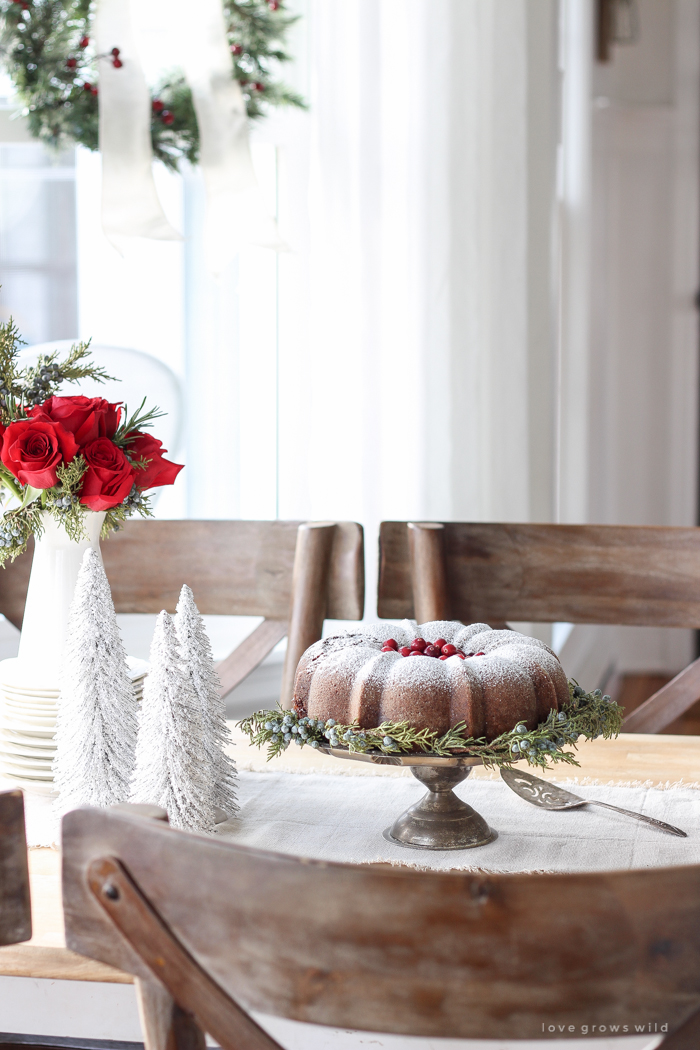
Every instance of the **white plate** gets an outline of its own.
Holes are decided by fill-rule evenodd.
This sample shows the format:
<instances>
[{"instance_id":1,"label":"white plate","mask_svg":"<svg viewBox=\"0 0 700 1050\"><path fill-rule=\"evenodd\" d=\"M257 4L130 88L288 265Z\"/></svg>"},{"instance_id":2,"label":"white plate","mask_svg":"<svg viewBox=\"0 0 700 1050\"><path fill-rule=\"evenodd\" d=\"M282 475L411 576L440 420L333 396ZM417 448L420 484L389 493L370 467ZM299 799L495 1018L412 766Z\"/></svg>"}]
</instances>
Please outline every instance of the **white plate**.
<instances>
[{"instance_id":1,"label":"white plate","mask_svg":"<svg viewBox=\"0 0 700 1050\"><path fill-rule=\"evenodd\" d=\"M22 744L3 738L0 738L0 753L10 755L14 755L18 757L35 759L47 762L52 760L55 750L40 748L35 748L30 745Z\"/></svg>"},{"instance_id":2,"label":"white plate","mask_svg":"<svg viewBox=\"0 0 700 1050\"><path fill-rule=\"evenodd\" d=\"M29 699L36 698L39 702L46 701L48 702L55 701L59 694L59 689L47 690L21 689L20 688L0 683L0 690L3 695L15 696L22 699L26 698Z\"/></svg>"},{"instance_id":3,"label":"white plate","mask_svg":"<svg viewBox=\"0 0 700 1050\"><path fill-rule=\"evenodd\" d=\"M19 699L14 697L0 696L0 707L7 706L20 710L35 711L36 713L48 715L57 712L58 702L54 701L50 703L39 703L33 698Z\"/></svg>"},{"instance_id":4,"label":"white plate","mask_svg":"<svg viewBox=\"0 0 700 1050\"><path fill-rule=\"evenodd\" d=\"M52 779L51 771L47 766L47 770L27 770L19 766L14 765L7 756L2 755L0 758L0 772L5 775L9 775L25 777L32 780L39 780L47 782Z\"/></svg>"},{"instance_id":5,"label":"white plate","mask_svg":"<svg viewBox=\"0 0 700 1050\"><path fill-rule=\"evenodd\" d=\"M29 698L22 700L5 696L0 699L0 706L22 711L35 712L41 715L48 716L57 711L57 703L37 703L34 699L30 700Z\"/></svg>"},{"instance_id":6,"label":"white plate","mask_svg":"<svg viewBox=\"0 0 700 1050\"><path fill-rule=\"evenodd\" d=\"M42 738L31 735L25 734L20 731L11 730L4 727L0 726L0 746L5 741L43 750L44 751L55 751L55 742L53 737Z\"/></svg>"},{"instance_id":7,"label":"white plate","mask_svg":"<svg viewBox=\"0 0 700 1050\"><path fill-rule=\"evenodd\" d=\"M0 721L12 721L13 723L24 722L32 728L45 725L50 728L55 727L57 714L41 713L33 711L20 710L9 708L5 706L0 708Z\"/></svg>"},{"instance_id":8,"label":"white plate","mask_svg":"<svg viewBox=\"0 0 700 1050\"><path fill-rule=\"evenodd\" d=\"M43 762L35 761L35 758L20 758L16 755L7 755L3 753L0 757L0 761L5 768L20 773L24 776L43 777L47 777L52 776L51 771L51 763L47 761Z\"/></svg>"},{"instance_id":9,"label":"white plate","mask_svg":"<svg viewBox=\"0 0 700 1050\"><path fill-rule=\"evenodd\" d=\"M53 741L54 735L54 730L50 728L34 728L23 723L17 726L10 724L6 721L0 722L0 727L27 736L45 739Z\"/></svg>"},{"instance_id":10,"label":"white plate","mask_svg":"<svg viewBox=\"0 0 700 1050\"><path fill-rule=\"evenodd\" d=\"M0 775L10 780L18 786L31 793L57 797L57 792L54 786L53 780L46 778L28 778L5 771L0 769Z\"/></svg>"}]
</instances>

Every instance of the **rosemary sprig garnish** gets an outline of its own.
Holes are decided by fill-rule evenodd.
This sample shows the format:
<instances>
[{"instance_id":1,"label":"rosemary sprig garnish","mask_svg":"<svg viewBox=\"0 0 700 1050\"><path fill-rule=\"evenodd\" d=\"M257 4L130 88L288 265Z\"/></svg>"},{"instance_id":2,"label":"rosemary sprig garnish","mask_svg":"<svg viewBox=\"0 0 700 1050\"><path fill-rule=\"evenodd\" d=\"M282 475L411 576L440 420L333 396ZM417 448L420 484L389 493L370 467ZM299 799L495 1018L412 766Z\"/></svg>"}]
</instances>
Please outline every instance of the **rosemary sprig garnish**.
<instances>
[{"instance_id":1,"label":"rosemary sprig garnish","mask_svg":"<svg viewBox=\"0 0 700 1050\"><path fill-rule=\"evenodd\" d=\"M560 762L578 765L575 755L564 748L574 747L581 736L587 739L615 737L621 729L623 709L599 690L587 693L574 680L569 685L570 701L558 711L551 710L546 720L530 731L522 720L511 730L488 742L483 738L467 737L465 723L461 722L442 735L430 730L413 728L408 721L386 722L377 727L362 729L357 722L348 725L338 724L332 719L314 719L281 709L260 711L237 723L255 746L267 746L268 760L282 753L293 741L301 746L346 748L349 752L393 756L417 753L439 757L462 756L478 757L489 767L508 765L523 758L531 765L545 768L549 764Z\"/></svg>"}]
</instances>

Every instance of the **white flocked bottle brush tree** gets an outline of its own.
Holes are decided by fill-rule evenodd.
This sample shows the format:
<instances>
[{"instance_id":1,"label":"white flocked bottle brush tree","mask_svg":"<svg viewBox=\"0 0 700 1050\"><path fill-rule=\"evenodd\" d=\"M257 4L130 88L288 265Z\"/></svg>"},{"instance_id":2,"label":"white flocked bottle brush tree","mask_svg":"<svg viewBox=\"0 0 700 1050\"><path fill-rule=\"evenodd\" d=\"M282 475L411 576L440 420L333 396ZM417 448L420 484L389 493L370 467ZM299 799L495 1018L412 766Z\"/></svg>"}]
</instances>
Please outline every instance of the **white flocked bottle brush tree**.
<instances>
[{"instance_id":1,"label":"white flocked bottle brush tree","mask_svg":"<svg viewBox=\"0 0 700 1050\"><path fill-rule=\"evenodd\" d=\"M69 614L66 646L63 660L56 729L56 754L53 766L55 785L59 793L56 805L59 814L84 804L103 808L129 799L134 764L137 733L137 702L107 578L99 554L89 547L83 557Z\"/></svg>"},{"instance_id":2,"label":"white flocked bottle brush tree","mask_svg":"<svg viewBox=\"0 0 700 1050\"><path fill-rule=\"evenodd\" d=\"M183 665L174 619L165 610L159 614L150 652L150 671L144 685L141 716L136 752L136 766L132 785L131 802L149 803L165 808L172 826L192 831L212 831L214 823L214 812L207 759L203 741L204 730L201 703L187 670Z\"/></svg>"},{"instance_id":3,"label":"white flocked bottle brush tree","mask_svg":"<svg viewBox=\"0 0 700 1050\"><path fill-rule=\"evenodd\" d=\"M186 584L182 587L177 607L176 625L183 665L190 678L192 686L199 700L202 714L203 742L213 805L230 817L237 811L235 764L225 751L226 745L230 743L230 733L225 720L225 706L220 694L220 683L215 668L212 651L203 620L195 603L192 590Z\"/></svg>"}]
</instances>

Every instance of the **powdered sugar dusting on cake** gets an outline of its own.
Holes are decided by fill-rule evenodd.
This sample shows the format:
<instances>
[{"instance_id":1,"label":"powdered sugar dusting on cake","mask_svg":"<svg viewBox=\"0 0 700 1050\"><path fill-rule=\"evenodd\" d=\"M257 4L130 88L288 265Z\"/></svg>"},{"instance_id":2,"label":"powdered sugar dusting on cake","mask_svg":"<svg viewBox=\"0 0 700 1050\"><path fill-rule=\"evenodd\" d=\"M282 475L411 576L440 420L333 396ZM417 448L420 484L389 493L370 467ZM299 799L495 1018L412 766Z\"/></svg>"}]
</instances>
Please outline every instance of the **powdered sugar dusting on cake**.
<instances>
[{"instance_id":1,"label":"powdered sugar dusting on cake","mask_svg":"<svg viewBox=\"0 0 700 1050\"><path fill-rule=\"evenodd\" d=\"M546 644L537 639L511 630L489 630L473 636L469 639L469 648L475 651L483 651L487 653L504 645L524 645L552 652Z\"/></svg>"},{"instance_id":2,"label":"powdered sugar dusting on cake","mask_svg":"<svg viewBox=\"0 0 700 1050\"><path fill-rule=\"evenodd\" d=\"M421 625L405 620L401 625L386 623L359 625L358 629L321 640L308 650L298 667L296 703L312 717L332 717L342 724L358 719L364 727L380 724L382 720L401 721L442 732L448 728L458 683L464 683L465 688L455 709L469 730L470 722L490 739L523 720L532 727L537 724L536 711L547 711L568 698L568 685L561 665L549 647L537 639L509 630L494 631L486 624L465 625L449 621L435 621ZM395 651L383 651L383 644L392 637L400 646L409 646L418 636L431 643L441 637L470 655L463 658L456 654L440 660L433 655L404 655ZM480 697L473 706L469 697ZM554 685L556 700L549 683Z\"/></svg>"},{"instance_id":3,"label":"powdered sugar dusting on cake","mask_svg":"<svg viewBox=\"0 0 700 1050\"><path fill-rule=\"evenodd\" d=\"M403 628L394 624L383 622L378 623L372 623L357 629L357 632L351 632L376 640L380 645L392 638L401 645L409 645L415 637L415 633L408 638L408 632Z\"/></svg>"},{"instance_id":4,"label":"powdered sugar dusting on cake","mask_svg":"<svg viewBox=\"0 0 700 1050\"><path fill-rule=\"evenodd\" d=\"M463 627L458 630L453 640L453 644L465 651L467 651L473 647L469 644L472 638L485 632L490 632L491 628L486 624L478 623Z\"/></svg>"},{"instance_id":5,"label":"powdered sugar dusting on cake","mask_svg":"<svg viewBox=\"0 0 700 1050\"><path fill-rule=\"evenodd\" d=\"M432 621L418 626L421 638L431 643L443 637L446 642L452 643L455 635L458 631L461 625L455 621Z\"/></svg>"},{"instance_id":6,"label":"powdered sugar dusting on cake","mask_svg":"<svg viewBox=\"0 0 700 1050\"><path fill-rule=\"evenodd\" d=\"M430 657L417 656L415 657L399 657L399 660L392 664L390 677L392 681L400 680L408 683L417 688L422 686L427 689L433 686L437 680L443 680L446 676L445 664L449 661L440 661Z\"/></svg>"}]
</instances>

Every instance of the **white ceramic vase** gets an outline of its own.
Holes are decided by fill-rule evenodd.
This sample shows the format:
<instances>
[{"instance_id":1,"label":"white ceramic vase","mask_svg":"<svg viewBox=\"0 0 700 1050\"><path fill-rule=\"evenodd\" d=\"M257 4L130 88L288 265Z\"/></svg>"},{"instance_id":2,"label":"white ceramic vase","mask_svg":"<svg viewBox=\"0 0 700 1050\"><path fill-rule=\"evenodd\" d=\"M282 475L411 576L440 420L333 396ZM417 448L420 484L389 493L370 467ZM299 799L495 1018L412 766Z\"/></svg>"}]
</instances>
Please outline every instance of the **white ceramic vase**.
<instances>
[{"instance_id":1,"label":"white ceramic vase","mask_svg":"<svg viewBox=\"0 0 700 1050\"><path fill-rule=\"evenodd\" d=\"M49 514L42 514L44 532L36 540L18 654L12 677L17 674L25 688L54 689L58 686L60 667L66 638L69 607L73 598L79 570L85 550L91 547L100 554L100 532L106 513L87 511L85 517L86 538L77 541L70 538L63 527Z\"/></svg>"}]
</instances>

